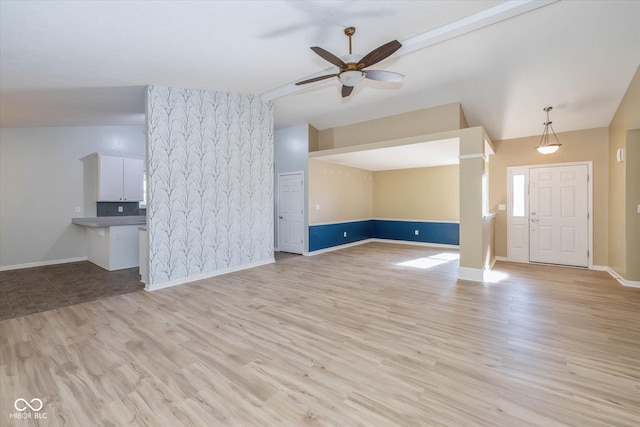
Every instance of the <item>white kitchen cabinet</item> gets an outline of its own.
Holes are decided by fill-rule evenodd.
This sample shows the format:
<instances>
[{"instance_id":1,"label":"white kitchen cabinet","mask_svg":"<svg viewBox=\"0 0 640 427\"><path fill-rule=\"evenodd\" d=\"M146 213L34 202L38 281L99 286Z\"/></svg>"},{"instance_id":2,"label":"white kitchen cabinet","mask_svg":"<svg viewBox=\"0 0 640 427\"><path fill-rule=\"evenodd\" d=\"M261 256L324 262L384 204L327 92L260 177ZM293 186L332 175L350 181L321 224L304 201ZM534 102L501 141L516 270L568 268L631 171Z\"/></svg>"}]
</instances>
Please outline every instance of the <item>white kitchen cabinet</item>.
<instances>
[{"instance_id":1,"label":"white kitchen cabinet","mask_svg":"<svg viewBox=\"0 0 640 427\"><path fill-rule=\"evenodd\" d=\"M123 158L123 196L125 201L140 201L144 200L144 192L143 188L144 176L144 165L142 159L132 158Z\"/></svg>"},{"instance_id":2,"label":"white kitchen cabinet","mask_svg":"<svg viewBox=\"0 0 640 427\"><path fill-rule=\"evenodd\" d=\"M135 267L139 265L139 225L130 225L126 226L113 226L93 228L87 228L88 232L88 260L93 263L107 270L111 271Z\"/></svg>"},{"instance_id":3,"label":"white kitchen cabinet","mask_svg":"<svg viewBox=\"0 0 640 427\"><path fill-rule=\"evenodd\" d=\"M144 200L143 187L144 164L142 159L134 158L127 158L104 155L98 155L97 182L98 192L96 201L140 201Z\"/></svg>"}]
</instances>

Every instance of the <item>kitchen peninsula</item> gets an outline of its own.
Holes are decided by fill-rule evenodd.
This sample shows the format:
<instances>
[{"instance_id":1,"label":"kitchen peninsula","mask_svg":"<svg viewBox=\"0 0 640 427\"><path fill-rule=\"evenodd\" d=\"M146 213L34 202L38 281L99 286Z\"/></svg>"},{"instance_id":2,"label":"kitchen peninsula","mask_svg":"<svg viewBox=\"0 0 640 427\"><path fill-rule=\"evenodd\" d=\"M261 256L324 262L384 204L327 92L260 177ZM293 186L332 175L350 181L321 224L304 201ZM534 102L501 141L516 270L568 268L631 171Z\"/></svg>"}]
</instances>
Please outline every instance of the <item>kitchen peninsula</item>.
<instances>
[{"instance_id":1,"label":"kitchen peninsula","mask_svg":"<svg viewBox=\"0 0 640 427\"><path fill-rule=\"evenodd\" d=\"M133 216L116 216L81 218L73 218L71 223L87 228L88 242L88 260L93 263L109 271L117 270L139 266L139 235L138 228L142 225L146 225L146 216L141 215Z\"/></svg>"}]
</instances>

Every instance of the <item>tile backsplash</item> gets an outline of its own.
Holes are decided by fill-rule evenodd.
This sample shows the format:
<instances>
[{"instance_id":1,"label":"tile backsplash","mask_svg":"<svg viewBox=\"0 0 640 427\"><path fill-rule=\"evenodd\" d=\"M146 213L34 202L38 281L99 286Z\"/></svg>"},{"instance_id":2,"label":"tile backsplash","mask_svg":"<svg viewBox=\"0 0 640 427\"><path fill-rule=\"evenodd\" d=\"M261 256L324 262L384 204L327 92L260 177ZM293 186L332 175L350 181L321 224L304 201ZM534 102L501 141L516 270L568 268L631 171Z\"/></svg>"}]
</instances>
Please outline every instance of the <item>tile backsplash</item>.
<instances>
[{"instance_id":1,"label":"tile backsplash","mask_svg":"<svg viewBox=\"0 0 640 427\"><path fill-rule=\"evenodd\" d=\"M146 209L139 209L139 202L97 202L97 217L116 216L125 216L146 215ZM123 212L119 212L119 207L122 207Z\"/></svg>"}]
</instances>

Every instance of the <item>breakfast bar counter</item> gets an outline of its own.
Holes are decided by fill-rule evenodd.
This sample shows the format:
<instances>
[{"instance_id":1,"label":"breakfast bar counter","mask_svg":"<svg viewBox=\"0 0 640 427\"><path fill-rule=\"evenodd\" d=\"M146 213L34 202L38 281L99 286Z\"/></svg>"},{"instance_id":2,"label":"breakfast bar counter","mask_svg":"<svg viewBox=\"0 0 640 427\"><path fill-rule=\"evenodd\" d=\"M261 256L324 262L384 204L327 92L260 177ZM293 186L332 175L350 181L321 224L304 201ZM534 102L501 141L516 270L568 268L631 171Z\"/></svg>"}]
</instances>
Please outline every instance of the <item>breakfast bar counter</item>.
<instances>
[{"instance_id":1,"label":"breakfast bar counter","mask_svg":"<svg viewBox=\"0 0 640 427\"><path fill-rule=\"evenodd\" d=\"M89 228L94 228L115 226L146 225L146 215L137 215L135 216L114 216L98 217L76 218L72 218L72 223Z\"/></svg>"},{"instance_id":2,"label":"breakfast bar counter","mask_svg":"<svg viewBox=\"0 0 640 427\"><path fill-rule=\"evenodd\" d=\"M139 244L138 227L146 225L146 216L120 216L113 217L73 218L71 223L81 226L86 227L88 240L88 260L93 263L109 271L135 267L139 266Z\"/></svg>"}]
</instances>

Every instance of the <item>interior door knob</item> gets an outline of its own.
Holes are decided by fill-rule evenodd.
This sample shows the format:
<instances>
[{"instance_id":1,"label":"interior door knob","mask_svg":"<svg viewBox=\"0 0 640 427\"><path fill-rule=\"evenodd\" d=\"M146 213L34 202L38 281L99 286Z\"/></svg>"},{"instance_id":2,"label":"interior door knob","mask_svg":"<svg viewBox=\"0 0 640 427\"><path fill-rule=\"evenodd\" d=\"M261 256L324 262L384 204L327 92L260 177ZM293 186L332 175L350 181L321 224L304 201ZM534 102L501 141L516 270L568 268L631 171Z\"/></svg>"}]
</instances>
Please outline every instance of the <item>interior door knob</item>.
<instances>
[{"instance_id":1,"label":"interior door knob","mask_svg":"<svg viewBox=\"0 0 640 427\"><path fill-rule=\"evenodd\" d=\"M279 219L283 219L283 217L281 216L279 216Z\"/></svg>"}]
</instances>

